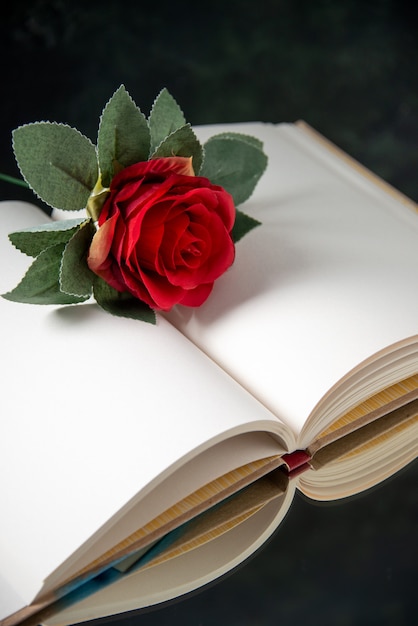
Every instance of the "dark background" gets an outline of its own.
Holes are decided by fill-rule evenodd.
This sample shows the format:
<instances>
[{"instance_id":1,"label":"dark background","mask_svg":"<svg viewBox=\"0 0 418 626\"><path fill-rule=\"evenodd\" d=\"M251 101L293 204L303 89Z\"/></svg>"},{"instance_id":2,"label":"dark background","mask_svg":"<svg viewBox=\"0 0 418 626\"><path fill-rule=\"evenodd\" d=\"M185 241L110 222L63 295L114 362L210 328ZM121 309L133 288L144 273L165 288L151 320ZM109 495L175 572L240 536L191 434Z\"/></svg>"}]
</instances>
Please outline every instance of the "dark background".
<instances>
[{"instance_id":1,"label":"dark background","mask_svg":"<svg viewBox=\"0 0 418 626\"><path fill-rule=\"evenodd\" d=\"M106 0L37 0L11 2L0 14L1 88L0 113L0 172L19 176L11 150L11 130L22 123L45 120L69 123L95 141L99 116L106 101L122 82L146 115L158 91L165 86L176 97L191 124L261 120L275 122L303 119L412 198L418 201L418 38L417 4L398 0L389 1L229 0L195 3L157 1L148 3ZM414 464L392 479L363 496L328 505L317 505L298 496L276 536L251 560L217 584L168 606L111 620L112 626L182 625L186 626L303 624L343 626L362 625L399 625L416 623L418 608L417 488L418 464ZM31 192L0 182L0 199L33 199Z\"/></svg>"}]
</instances>

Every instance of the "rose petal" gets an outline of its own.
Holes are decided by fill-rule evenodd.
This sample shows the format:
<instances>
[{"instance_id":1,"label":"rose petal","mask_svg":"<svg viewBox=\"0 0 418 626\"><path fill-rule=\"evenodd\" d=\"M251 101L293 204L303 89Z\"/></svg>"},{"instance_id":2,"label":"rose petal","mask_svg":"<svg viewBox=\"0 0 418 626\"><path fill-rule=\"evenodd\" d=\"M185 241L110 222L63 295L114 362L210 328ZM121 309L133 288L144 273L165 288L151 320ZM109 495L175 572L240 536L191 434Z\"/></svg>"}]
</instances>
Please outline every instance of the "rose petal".
<instances>
[{"instance_id":1,"label":"rose petal","mask_svg":"<svg viewBox=\"0 0 418 626\"><path fill-rule=\"evenodd\" d=\"M159 180L163 180L167 178L167 174L171 175L173 174L189 176L194 176L194 174L191 157L165 157L163 158L157 158L139 162L128 166L115 175L111 182L110 189L120 188L124 187L132 181L134 182L142 179L146 177L151 181L154 176Z\"/></svg>"},{"instance_id":2,"label":"rose petal","mask_svg":"<svg viewBox=\"0 0 418 626\"><path fill-rule=\"evenodd\" d=\"M184 297L177 303L184 306L195 307L201 306L209 296L213 288L213 283L200 285L194 289L190 290L184 292Z\"/></svg>"},{"instance_id":3,"label":"rose petal","mask_svg":"<svg viewBox=\"0 0 418 626\"><path fill-rule=\"evenodd\" d=\"M152 307L158 309L166 311L170 310L183 296L183 288L172 285L166 277L162 277L155 273L149 274L146 272L141 271L141 276L144 286L148 292L149 296L144 297L144 301Z\"/></svg>"},{"instance_id":4,"label":"rose petal","mask_svg":"<svg viewBox=\"0 0 418 626\"><path fill-rule=\"evenodd\" d=\"M231 196L219 186L212 185L208 179L194 176L191 158L172 157L153 159L127 167L116 175L111 182L109 195L99 217L99 230L94 236L89 254L89 267L116 289L129 292L155 309L169 310L178 302L187 306L200 306L210 294L214 281L234 262L235 248L230 234L235 218L235 207Z\"/></svg>"},{"instance_id":5,"label":"rose petal","mask_svg":"<svg viewBox=\"0 0 418 626\"><path fill-rule=\"evenodd\" d=\"M89 250L87 261L89 267L93 272L97 273L105 262L106 263L113 242L115 229L117 224L117 214L110 218L101 226L97 230L93 237Z\"/></svg>"}]
</instances>

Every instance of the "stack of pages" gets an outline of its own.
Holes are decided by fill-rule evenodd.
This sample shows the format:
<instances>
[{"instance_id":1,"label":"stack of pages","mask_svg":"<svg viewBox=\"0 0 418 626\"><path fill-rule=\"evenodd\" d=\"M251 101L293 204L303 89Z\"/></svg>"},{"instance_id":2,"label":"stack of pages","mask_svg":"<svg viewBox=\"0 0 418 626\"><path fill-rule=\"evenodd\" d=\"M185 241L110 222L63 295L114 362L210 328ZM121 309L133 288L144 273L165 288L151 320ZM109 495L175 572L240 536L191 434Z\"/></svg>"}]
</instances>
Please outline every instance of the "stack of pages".
<instances>
[{"instance_id":1,"label":"stack of pages","mask_svg":"<svg viewBox=\"0 0 418 626\"><path fill-rule=\"evenodd\" d=\"M296 489L315 500L334 500L364 491L389 477L415 459L418 451L418 217L416 205L361 167L304 124L249 123L195 128L202 142L222 130L247 133L262 139L269 166L243 210L262 223L237 244L235 265L218 280L208 301L199 309L179 308L158 317L156 326L103 313L94 303L64 307L26 305L0 299L2 369L2 418L0 426L0 625L70 624L160 603L208 583L246 559L277 529L289 509ZM0 205L1 294L13 289L32 260L11 247L7 234L50 220L36 205L4 201Z\"/></svg>"}]
</instances>

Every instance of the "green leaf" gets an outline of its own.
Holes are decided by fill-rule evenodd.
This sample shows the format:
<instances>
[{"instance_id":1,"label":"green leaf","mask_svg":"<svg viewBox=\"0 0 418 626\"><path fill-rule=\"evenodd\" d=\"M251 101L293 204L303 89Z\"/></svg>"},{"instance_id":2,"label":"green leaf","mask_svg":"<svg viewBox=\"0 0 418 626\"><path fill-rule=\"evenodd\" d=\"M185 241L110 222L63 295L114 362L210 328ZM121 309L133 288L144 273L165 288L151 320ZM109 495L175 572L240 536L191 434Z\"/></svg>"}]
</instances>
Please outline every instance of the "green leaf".
<instances>
[{"instance_id":1,"label":"green leaf","mask_svg":"<svg viewBox=\"0 0 418 626\"><path fill-rule=\"evenodd\" d=\"M107 312L116 316L125 317L154 324L156 323L156 317L154 312L148 305L137 299L128 293L124 292L119 292L111 287L102 279L96 275L93 286L93 293L98 305Z\"/></svg>"},{"instance_id":2,"label":"green leaf","mask_svg":"<svg viewBox=\"0 0 418 626\"><path fill-rule=\"evenodd\" d=\"M240 211L236 209L236 217L233 229L231 235L235 244L246 234L251 230L261 224L260 222Z\"/></svg>"},{"instance_id":3,"label":"green leaf","mask_svg":"<svg viewBox=\"0 0 418 626\"><path fill-rule=\"evenodd\" d=\"M30 267L20 283L10 292L2 295L5 299L16 302L36 304L70 304L82 302L88 298L68 295L60 290L59 279L62 256L65 248L65 244L60 243L45 250L37 257Z\"/></svg>"},{"instance_id":4,"label":"green leaf","mask_svg":"<svg viewBox=\"0 0 418 626\"><path fill-rule=\"evenodd\" d=\"M186 125L186 120L183 112L175 100L165 87L159 94L155 100L148 120L151 136L151 152L154 152L161 142L169 135L176 130Z\"/></svg>"},{"instance_id":5,"label":"green leaf","mask_svg":"<svg viewBox=\"0 0 418 626\"><path fill-rule=\"evenodd\" d=\"M196 175L199 173L203 159L203 149L191 127L190 124L186 124L172 133L164 140L159 145L151 157L170 157L175 156L192 157L193 168Z\"/></svg>"},{"instance_id":6,"label":"green leaf","mask_svg":"<svg viewBox=\"0 0 418 626\"><path fill-rule=\"evenodd\" d=\"M77 130L67 125L47 122L38 122L18 127L13 132L13 150L22 175L32 189L39 198L52 207L64 210L79 210L85 207L89 196L96 183L98 176L98 171L95 147L88 138L83 135Z\"/></svg>"},{"instance_id":7,"label":"green leaf","mask_svg":"<svg viewBox=\"0 0 418 626\"><path fill-rule=\"evenodd\" d=\"M9 238L12 244L18 249L29 256L37 257L43 250L59 243L67 243L78 229L79 226L85 222L87 218L77 218L75 219L52 222L9 234Z\"/></svg>"},{"instance_id":8,"label":"green leaf","mask_svg":"<svg viewBox=\"0 0 418 626\"><path fill-rule=\"evenodd\" d=\"M150 133L147 121L122 84L114 94L107 104L103 111L100 122L98 136L98 156L103 186L108 187L115 173L115 165L125 167L148 159L150 147Z\"/></svg>"},{"instance_id":9,"label":"green leaf","mask_svg":"<svg viewBox=\"0 0 418 626\"><path fill-rule=\"evenodd\" d=\"M231 132L223 132L225 133L220 133L210 138L212 139L216 138L217 139L233 139L242 141L246 142L262 151L263 151L263 142L256 137L249 135L241 133Z\"/></svg>"},{"instance_id":10,"label":"green leaf","mask_svg":"<svg viewBox=\"0 0 418 626\"><path fill-rule=\"evenodd\" d=\"M256 185L267 166L267 157L260 147L260 142L249 137L233 133L213 136L204 145L205 159L200 174L210 179L212 183L222 186L233 196L235 204L239 205L248 199L253 192Z\"/></svg>"},{"instance_id":11,"label":"green leaf","mask_svg":"<svg viewBox=\"0 0 418 626\"><path fill-rule=\"evenodd\" d=\"M93 222L90 220L82 225L71 238L65 248L62 258L60 278L60 290L68 294L83 297L88 297L91 295L93 282L95 275L89 268L87 264L87 256L91 241L96 231Z\"/></svg>"}]
</instances>

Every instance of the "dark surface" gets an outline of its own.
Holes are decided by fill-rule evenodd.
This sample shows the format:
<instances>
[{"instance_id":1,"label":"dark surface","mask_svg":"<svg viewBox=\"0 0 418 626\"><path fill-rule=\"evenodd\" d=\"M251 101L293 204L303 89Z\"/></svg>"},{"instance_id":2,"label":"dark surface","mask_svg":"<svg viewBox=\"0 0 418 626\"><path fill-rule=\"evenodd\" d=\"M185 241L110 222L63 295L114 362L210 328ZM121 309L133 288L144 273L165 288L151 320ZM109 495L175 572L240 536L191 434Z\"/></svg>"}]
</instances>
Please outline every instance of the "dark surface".
<instances>
[{"instance_id":1,"label":"dark surface","mask_svg":"<svg viewBox=\"0 0 418 626\"><path fill-rule=\"evenodd\" d=\"M140 2L46 0L14 3L2 8L0 39L2 66L2 95L0 107L0 172L18 176L10 145L11 129L26 122L49 120L69 123L95 140L99 115L105 102L122 82L147 115L157 92L165 85L180 103L188 120L193 124L258 120L276 122L304 119L360 161L418 201L418 82L417 5L402 0L365 2L355 1L213 1L209 3L177 3L161 1L144 8ZM302 624L335 625L399 625L416 623L418 566L417 530L418 508L417 487L418 467L416 463L388 482L364 495L332 505L315 505L298 496L281 528L268 545L240 569L212 587L172 605L151 612L111 619L113 626L141 626L181 624L185 626ZM0 199L34 199L31 193L0 182Z\"/></svg>"}]
</instances>

